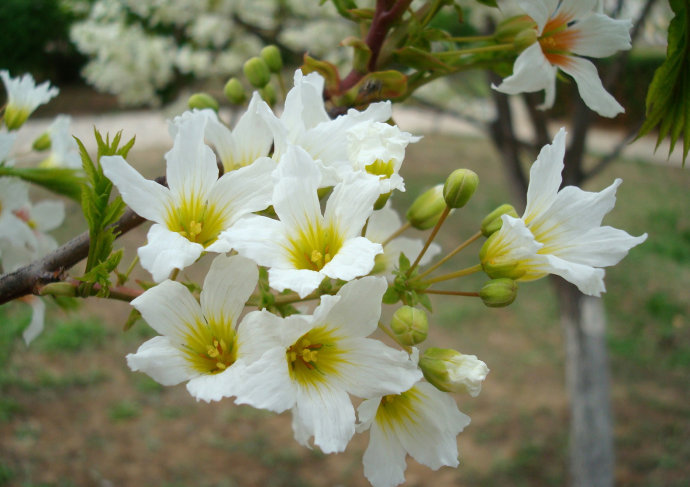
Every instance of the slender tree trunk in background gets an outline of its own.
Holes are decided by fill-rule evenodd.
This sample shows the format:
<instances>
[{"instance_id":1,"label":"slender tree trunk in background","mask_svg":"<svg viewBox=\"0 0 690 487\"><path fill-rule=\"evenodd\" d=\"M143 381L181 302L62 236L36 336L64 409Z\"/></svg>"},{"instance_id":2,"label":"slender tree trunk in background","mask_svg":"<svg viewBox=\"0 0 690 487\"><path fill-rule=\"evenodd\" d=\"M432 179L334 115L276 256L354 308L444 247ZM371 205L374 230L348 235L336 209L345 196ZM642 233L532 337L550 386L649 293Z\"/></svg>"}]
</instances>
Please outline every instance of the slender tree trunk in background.
<instances>
[{"instance_id":1,"label":"slender tree trunk in background","mask_svg":"<svg viewBox=\"0 0 690 487\"><path fill-rule=\"evenodd\" d=\"M561 322L564 333L566 353L566 384L570 401L570 456L569 460L570 482L571 487L611 487L614 482L614 464L613 427L611 411L609 366L605 334L606 324L602 299L584 295L574 286L558 278L553 278L561 311Z\"/></svg>"}]
</instances>

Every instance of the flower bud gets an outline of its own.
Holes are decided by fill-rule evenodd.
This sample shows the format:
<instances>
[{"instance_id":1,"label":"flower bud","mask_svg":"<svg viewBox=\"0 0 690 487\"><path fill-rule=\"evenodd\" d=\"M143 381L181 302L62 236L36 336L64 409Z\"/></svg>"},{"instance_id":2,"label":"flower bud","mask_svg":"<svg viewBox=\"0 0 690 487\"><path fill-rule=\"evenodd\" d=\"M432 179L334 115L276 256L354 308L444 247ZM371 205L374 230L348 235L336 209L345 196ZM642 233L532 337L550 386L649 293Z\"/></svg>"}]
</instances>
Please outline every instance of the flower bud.
<instances>
[{"instance_id":1,"label":"flower bud","mask_svg":"<svg viewBox=\"0 0 690 487\"><path fill-rule=\"evenodd\" d=\"M244 88L241 83L237 78L233 77L225 84L224 89L224 94L229 101L234 104L239 105L243 104L246 100L247 97Z\"/></svg>"},{"instance_id":2,"label":"flower bud","mask_svg":"<svg viewBox=\"0 0 690 487\"><path fill-rule=\"evenodd\" d=\"M277 95L273 86L269 84L260 89L259 92L263 100L270 106L276 105L277 99Z\"/></svg>"},{"instance_id":3,"label":"flower bud","mask_svg":"<svg viewBox=\"0 0 690 487\"><path fill-rule=\"evenodd\" d=\"M272 73L278 73L282 68L283 64L281 55L280 51L277 46L273 45L268 45L261 50L260 55Z\"/></svg>"},{"instance_id":4,"label":"flower bud","mask_svg":"<svg viewBox=\"0 0 690 487\"><path fill-rule=\"evenodd\" d=\"M513 44L517 52L521 52L536 42L538 37L537 31L532 28L530 28L522 31L517 34L513 40Z\"/></svg>"},{"instance_id":5,"label":"flower bud","mask_svg":"<svg viewBox=\"0 0 690 487\"><path fill-rule=\"evenodd\" d=\"M446 392L456 392L467 391L472 397L476 397L481 391L481 384L488 374L489 370L485 363L473 355L465 355L454 350L431 347L426 350L419 361L419 365L426 380L440 390Z\"/></svg>"},{"instance_id":6,"label":"flower bud","mask_svg":"<svg viewBox=\"0 0 690 487\"><path fill-rule=\"evenodd\" d=\"M39 289L39 294L42 295L62 296L69 297L76 297L76 287L70 283L64 282L53 282L46 285Z\"/></svg>"},{"instance_id":7,"label":"flower bud","mask_svg":"<svg viewBox=\"0 0 690 487\"><path fill-rule=\"evenodd\" d=\"M43 132L40 136L35 139L32 145L33 150L38 151L43 151L47 150L51 148L51 140L49 132Z\"/></svg>"},{"instance_id":8,"label":"flower bud","mask_svg":"<svg viewBox=\"0 0 690 487\"><path fill-rule=\"evenodd\" d=\"M188 100L188 107L191 109L207 109L209 108L215 111L218 111L219 106L217 101L210 95L205 93L194 93Z\"/></svg>"},{"instance_id":9,"label":"flower bud","mask_svg":"<svg viewBox=\"0 0 690 487\"><path fill-rule=\"evenodd\" d=\"M443 185L437 185L418 196L407 211L406 217L413 227L420 230L425 230L433 227L439 220L446 207L446 203L443 197Z\"/></svg>"},{"instance_id":10,"label":"flower bud","mask_svg":"<svg viewBox=\"0 0 690 487\"><path fill-rule=\"evenodd\" d=\"M512 41L517 35L527 29L532 29L536 28L536 24L528 15L519 15L506 19L499 23L494 33L494 39L499 42L503 43Z\"/></svg>"},{"instance_id":11,"label":"flower bud","mask_svg":"<svg viewBox=\"0 0 690 487\"><path fill-rule=\"evenodd\" d=\"M8 130L11 131L19 129L29 117L30 113L28 110L19 108L8 104L5 109L3 120Z\"/></svg>"},{"instance_id":12,"label":"flower bud","mask_svg":"<svg viewBox=\"0 0 690 487\"><path fill-rule=\"evenodd\" d=\"M244 74L249 82L256 88L262 88L268 84L271 75L269 67L263 59L259 57L253 57L246 61L243 67Z\"/></svg>"},{"instance_id":13,"label":"flower bud","mask_svg":"<svg viewBox=\"0 0 690 487\"><path fill-rule=\"evenodd\" d=\"M502 225L502 215L506 214L515 218L518 218L517 212L513 206L508 204L503 204L487 215L483 220L481 224L481 231L484 236L488 237L500 229Z\"/></svg>"},{"instance_id":14,"label":"flower bud","mask_svg":"<svg viewBox=\"0 0 690 487\"><path fill-rule=\"evenodd\" d=\"M397 340L401 345L410 346L423 342L427 337L429 324L426 313L422 310L408 306L403 306L394 313L391 321L390 326Z\"/></svg>"},{"instance_id":15,"label":"flower bud","mask_svg":"<svg viewBox=\"0 0 690 487\"><path fill-rule=\"evenodd\" d=\"M509 305L516 299L518 287L516 282L512 279L506 278L497 278L486 283L479 292L481 299L487 307L504 307Z\"/></svg>"},{"instance_id":16,"label":"flower bud","mask_svg":"<svg viewBox=\"0 0 690 487\"><path fill-rule=\"evenodd\" d=\"M467 203L474 193L478 185L479 181L477 174L468 169L457 169L450 174L445 183L443 189L443 193L444 199L448 207L453 208L462 208Z\"/></svg>"}]
</instances>

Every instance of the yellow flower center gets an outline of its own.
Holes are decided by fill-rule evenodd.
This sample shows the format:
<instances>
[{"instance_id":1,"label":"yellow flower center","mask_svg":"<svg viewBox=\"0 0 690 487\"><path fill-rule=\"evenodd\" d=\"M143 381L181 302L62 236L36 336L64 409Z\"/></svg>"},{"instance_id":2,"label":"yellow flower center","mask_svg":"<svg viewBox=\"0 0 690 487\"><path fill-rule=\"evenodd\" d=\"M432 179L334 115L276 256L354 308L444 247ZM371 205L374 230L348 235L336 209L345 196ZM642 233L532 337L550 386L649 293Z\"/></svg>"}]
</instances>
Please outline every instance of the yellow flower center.
<instances>
[{"instance_id":1,"label":"yellow flower center","mask_svg":"<svg viewBox=\"0 0 690 487\"><path fill-rule=\"evenodd\" d=\"M394 164L393 159L385 162L380 159L376 159L374 162L364 167L367 173L380 176L383 179L387 179L391 177L394 173Z\"/></svg>"},{"instance_id":2,"label":"yellow flower center","mask_svg":"<svg viewBox=\"0 0 690 487\"><path fill-rule=\"evenodd\" d=\"M237 340L231 322L216 323L212 321L208 323L198 323L189 326L183 346L183 350L186 358L194 369L205 374L214 374L224 371L236 361L237 355Z\"/></svg>"},{"instance_id":3,"label":"yellow flower center","mask_svg":"<svg viewBox=\"0 0 690 487\"><path fill-rule=\"evenodd\" d=\"M417 388L413 387L407 391L399 394L385 396L381 399L379 407L376 414L375 420L383 429L391 429L396 425L413 424L417 422L416 403L423 401L426 396L420 392Z\"/></svg>"},{"instance_id":4,"label":"yellow flower center","mask_svg":"<svg viewBox=\"0 0 690 487\"><path fill-rule=\"evenodd\" d=\"M180 206L169 208L166 217L166 224L169 230L178 233L192 242L198 243L205 247L210 245L215 242L219 234L224 230L225 222L225 218L223 214L215 205L211 204L207 201L203 201L194 194L189 198L184 198Z\"/></svg>"},{"instance_id":5,"label":"yellow flower center","mask_svg":"<svg viewBox=\"0 0 690 487\"><path fill-rule=\"evenodd\" d=\"M337 253L342 246L344 240L339 234L335 228L329 227L324 228L319 222L314 225L309 225L309 228L305 230L300 229L296 236L287 238L289 243L287 247L291 261L296 269L305 269L317 271L321 270Z\"/></svg>"},{"instance_id":6,"label":"yellow flower center","mask_svg":"<svg viewBox=\"0 0 690 487\"><path fill-rule=\"evenodd\" d=\"M304 385L315 386L321 383L327 382L328 378L338 374L338 365L343 362L344 351L337 346L337 338L323 326L309 331L286 350L286 357L289 369L290 377Z\"/></svg>"}]
</instances>

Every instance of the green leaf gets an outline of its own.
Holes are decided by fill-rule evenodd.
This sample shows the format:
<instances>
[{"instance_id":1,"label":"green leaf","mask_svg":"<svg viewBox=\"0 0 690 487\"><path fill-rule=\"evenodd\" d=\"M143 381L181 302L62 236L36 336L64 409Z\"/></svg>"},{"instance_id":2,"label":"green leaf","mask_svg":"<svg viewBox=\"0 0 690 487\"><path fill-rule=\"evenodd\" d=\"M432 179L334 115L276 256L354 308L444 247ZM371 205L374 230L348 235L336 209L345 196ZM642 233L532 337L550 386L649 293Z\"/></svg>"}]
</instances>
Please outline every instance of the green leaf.
<instances>
[{"instance_id":1,"label":"green leaf","mask_svg":"<svg viewBox=\"0 0 690 487\"><path fill-rule=\"evenodd\" d=\"M321 61L311 57L305 53L303 61L303 64L301 68L305 75L313 72L317 72L324 77L326 90L336 92L339 90L340 80L338 69L335 65L326 61Z\"/></svg>"},{"instance_id":2,"label":"green leaf","mask_svg":"<svg viewBox=\"0 0 690 487\"><path fill-rule=\"evenodd\" d=\"M479 3L483 5L495 8L498 8L498 5L496 0L475 0Z\"/></svg>"},{"instance_id":3,"label":"green leaf","mask_svg":"<svg viewBox=\"0 0 690 487\"><path fill-rule=\"evenodd\" d=\"M382 302L386 304L393 304L397 303L400 299L401 295L399 291L394 287L392 286L387 289L382 298Z\"/></svg>"},{"instance_id":4,"label":"green leaf","mask_svg":"<svg viewBox=\"0 0 690 487\"><path fill-rule=\"evenodd\" d=\"M657 147L666 136L670 136L670 146L669 155L673 150L679 137L683 136L683 166L690 150L690 8L687 2L682 0L670 0L671 7L675 14L669 26L667 54L664 62L656 71L647 93L646 104L646 119L637 136L638 139L658 126L659 130L657 141Z\"/></svg>"},{"instance_id":5,"label":"green leaf","mask_svg":"<svg viewBox=\"0 0 690 487\"><path fill-rule=\"evenodd\" d=\"M53 192L70 198L78 202L81 200L81 188L83 183L83 179L79 170L64 168L24 168L0 166L0 176L13 176L43 187Z\"/></svg>"},{"instance_id":6,"label":"green leaf","mask_svg":"<svg viewBox=\"0 0 690 487\"><path fill-rule=\"evenodd\" d=\"M407 46L395 51L395 57L396 61L406 66L422 71L431 71L450 72L452 68L427 51L410 46Z\"/></svg>"}]
</instances>

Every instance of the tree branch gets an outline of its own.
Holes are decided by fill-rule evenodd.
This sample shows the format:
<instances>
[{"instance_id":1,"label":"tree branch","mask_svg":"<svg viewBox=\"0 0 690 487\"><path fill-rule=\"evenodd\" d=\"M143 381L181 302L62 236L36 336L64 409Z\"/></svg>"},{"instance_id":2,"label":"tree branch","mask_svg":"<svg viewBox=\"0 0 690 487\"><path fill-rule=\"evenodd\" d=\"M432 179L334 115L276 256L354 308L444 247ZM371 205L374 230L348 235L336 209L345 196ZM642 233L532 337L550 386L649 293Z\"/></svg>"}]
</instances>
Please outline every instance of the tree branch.
<instances>
[{"instance_id":1,"label":"tree branch","mask_svg":"<svg viewBox=\"0 0 690 487\"><path fill-rule=\"evenodd\" d=\"M598 174L607 166L620 155L622 151L635 137L643 123L641 120L613 149L610 153L600 158L598 162L588 171L584 175L584 179L586 180L593 177Z\"/></svg>"}]
</instances>

